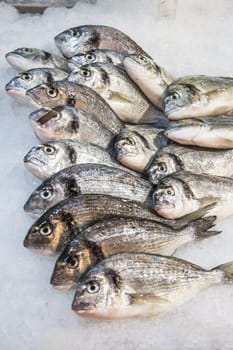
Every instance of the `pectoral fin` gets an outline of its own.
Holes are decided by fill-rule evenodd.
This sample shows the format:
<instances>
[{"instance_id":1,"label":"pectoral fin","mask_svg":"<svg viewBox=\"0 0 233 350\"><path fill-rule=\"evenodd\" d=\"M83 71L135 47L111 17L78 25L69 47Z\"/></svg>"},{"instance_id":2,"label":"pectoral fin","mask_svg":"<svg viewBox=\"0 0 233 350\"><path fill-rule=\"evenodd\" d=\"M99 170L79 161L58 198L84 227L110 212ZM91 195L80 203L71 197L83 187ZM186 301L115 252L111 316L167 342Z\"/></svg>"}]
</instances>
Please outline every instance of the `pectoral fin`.
<instances>
[{"instance_id":1,"label":"pectoral fin","mask_svg":"<svg viewBox=\"0 0 233 350\"><path fill-rule=\"evenodd\" d=\"M111 92L111 96L110 94L109 99L113 102L119 103L122 104L128 103L132 104L132 101L130 100L126 97L119 93L115 92Z\"/></svg>"},{"instance_id":2,"label":"pectoral fin","mask_svg":"<svg viewBox=\"0 0 233 350\"><path fill-rule=\"evenodd\" d=\"M134 294L128 294L129 300L130 300L130 304L139 306L149 304L151 305L164 306L170 303L169 302L167 299L152 295Z\"/></svg>"}]
</instances>

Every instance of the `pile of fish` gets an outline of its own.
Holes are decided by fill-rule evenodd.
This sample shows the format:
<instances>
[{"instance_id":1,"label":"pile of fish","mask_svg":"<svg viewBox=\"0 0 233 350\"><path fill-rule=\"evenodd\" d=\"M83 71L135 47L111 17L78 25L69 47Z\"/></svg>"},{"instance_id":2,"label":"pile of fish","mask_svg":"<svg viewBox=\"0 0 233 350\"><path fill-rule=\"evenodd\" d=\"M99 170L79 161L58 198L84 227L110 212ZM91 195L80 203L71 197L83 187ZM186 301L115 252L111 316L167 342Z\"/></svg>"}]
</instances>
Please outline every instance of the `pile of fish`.
<instances>
[{"instance_id":1,"label":"pile of fish","mask_svg":"<svg viewBox=\"0 0 233 350\"><path fill-rule=\"evenodd\" d=\"M209 270L172 256L176 249L185 244L211 237L221 232L213 229L215 222L233 214L233 116L233 78L190 76L177 79L155 63L151 57L129 37L117 29L100 25L85 25L66 30L55 37L55 42L63 57L33 48L20 48L6 54L6 59L19 73L6 86L7 93L18 101L31 105L34 109L29 118L34 132L42 143L31 148L24 158L25 167L35 176L42 180L41 185L35 189L23 207L26 212L39 217L29 230L24 241L24 246L40 254L58 256L50 283L60 289L76 288L72 309L81 316L106 319L152 316L168 311L188 300L200 291L213 285L233 283L233 263L227 263Z\"/></svg>"}]
</instances>

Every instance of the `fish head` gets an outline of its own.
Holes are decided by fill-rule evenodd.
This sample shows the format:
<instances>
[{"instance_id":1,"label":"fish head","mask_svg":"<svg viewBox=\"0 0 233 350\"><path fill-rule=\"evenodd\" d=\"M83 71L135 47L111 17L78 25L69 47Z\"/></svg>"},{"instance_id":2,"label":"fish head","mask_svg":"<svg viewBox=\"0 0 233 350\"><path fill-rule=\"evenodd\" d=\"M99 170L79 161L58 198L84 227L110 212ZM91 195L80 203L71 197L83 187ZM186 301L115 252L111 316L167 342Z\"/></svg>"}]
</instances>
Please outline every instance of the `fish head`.
<instances>
[{"instance_id":1,"label":"fish head","mask_svg":"<svg viewBox=\"0 0 233 350\"><path fill-rule=\"evenodd\" d=\"M136 78L142 78L141 74L148 74L148 72L153 72L155 76L156 75L162 74L160 69L153 60L153 59L148 56L149 55L136 54L132 54L130 55L125 57L123 63L127 71L131 75Z\"/></svg>"},{"instance_id":2,"label":"fish head","mask_svg":"<svg viewBox=\"0 0 233 350\"><path fill-rule=\"evenodd\" d=\"M30 151L25 155L24 159L24 163L27 169L35 176L41 179L44 179L49 176L55 173L68 166L72 165L70 156L72 151L70 147L64 143L60 141L52 141L32 147Z\"/></svg>"},{"instance_id":3,"label":"fish head","mask_svg":"<svg viewBox=\"0 0 233 350\"><path fill-rule=\"evenodd\" d=\"M24 206L24 210L29 213L37 215L41 215L51 207L55 205L59 202L67 198L66 188L66 184L61 181L59 176L52 176L45 180L40 186L35 189L28 199Z\"/></svg>"},{"instance_id":4,"label":"fish head","mask_svg":"<svg viewBox=\"0 0 233 350\"><path fill-rule=\"evenodd\" d=\"M90 65L85 65L79 68L72 71L68 78L68 82L69 81L83 85L87 86L95 90L96 92L100 93L105 90L108 85L109 87L109 78L107 72L103 69L97 64L92 64Z\"/></svg>"},{"instance_id":5,"label":"fish head","mask_svg":"<svg viewBox=\"0 0 233 350\"><path fill-rule=\"evenodd\" d=\"M91 51L78 53L78 54L69 59L69 67L73 69L72 70L78 67L80 67L87 64L98 62L102 62L99 57L101 55L95 52L95 50L93 50Z\"/></svg>"},{"instance_id":6,"label":"fish head","mask_svg":"<svg viewBox=\"0 0 233 350\"><path fill-rule=\"evenodd\" d=\"M43 84L39 85L29 90L27 90L26 95L30 97L36 104L40 106L53 107L60 105L64 105L69 104L68 101L68 94L66 85L61 83L62 82L51 82L53 83Z\"/></svg>"},{"instance_id":7,"label":"fish head","mask_svg":"<svg viewBox=\"0 0 233 350\"><path fill-rule=\"evenodd\" d=\"M40 254L45 255L53 255L60 251L68 242L74 235L72 218L71 214L63 212L59 205L54 207L49 210L36 221L29 230L24 240L24 246Z\"/></svg>"},{"instance_id":8,"label":"fish head","mask_svg":"<svg viewBox=\"0 0 233 350\"><path fill-rule=\"evenodd\" d=\"M172 83L166 90L164 94L163 101L163 110L170 120L182 119L183 113L187 113L196 107L194 106L199 104L201 99L200 94L194 86L190 84L180 84Z\"/></svg>"},{"instance_id":9,"label":"fish head","mask_svg":"<svg viewBox=\"0 0 233 350\"><path fill-rule=\"evenodd\" d=\"M41 50L34 48L30 48L25 47L21 48L18 48L15 50L6 54L5 56L8 63L16 69L20 71L28 70L31 69L35 68L44 67L45 61L50 54L47 53Z\"/></svg>"},{"instance_id":10,"label":"fish head","mask_svg":"<svg viewBox=\"0 0 233 350\"><path fill-rule=\"evenodd\" d=\"M72 309L78 314L85 317L86 316L96 318L102 318L106 317L111 318L111 313L114 308L116 309L121 301L120 290L120 286L121 282L119 277L114 270L110 269L106 269L102 266L97 265L89 271L83 276L78 284L72 305Z\"/></svg>"},{"instance_id":11,"label":"fish head","mask_svg":"<svg viewBox=\"0 0 233 350\"><path fill-rule=\"evenodd\" d=\"M193 194L189 186L185 181L175 177L175 173L174 176L169 176L161 180L158 185L152 197L153 205L154 210L160 215L168 219L175 219L183 216L198 209L196 206L197 202L193 196Z\"/></svg>"},{"instance_id":12,"label":"fish head","mask_svg":"<svg viewBox=\"0 0 233 350\"><path fill-rule=\"evenodd\" d=\"M88 246L87 242L81 238L77 237L72 241L68 244L62 253L59 257L57 261L51 278L51 283L54 287L63 288L69 288L76 284L82 275L94 265L97 261L97 259Z\"/></svg>"},{"instance_id":13,"label":"fish head","mask_svg":"<svg viewBox=\"0 0 233 350\"><path fill-rule=\"evenodd\" d=\"M157 184L160 180L161 179L169 175L178 171L182 170L180 163L175 155L167 153L164 154L155 156L150 166L147 170L146 172L149 178L150 182L154 183L152 184Z\"/></svg>"},{"instance_id":14,"label":"fish head","mask_svg":"<svg viewBox=\"0 0 233 350\"><path fill-rule=\"evenodd\" d=\"M65 57L70 58L75 55L81 51L85 52L94 49L98 48L99 44L99 35L95 29L88 26L82 26L78 27L71 28L60 33L54 38L56 45Z\"/></svg>"},{"instance_id":15,"label":"fish head","mask_svg":"<svg viewBox=\"0 0 233 350\"><path fill-rule=\"evenodd\" d=\"M143 172L153 156L154 156L155 152L156 151L152 150L146 139L140 134L138 132L131 130L123 129L120 133L115 142L114 147L116 154L117 160L122 164L127 167L131 169L139 172Z\"/></svg>"}]
</instances>

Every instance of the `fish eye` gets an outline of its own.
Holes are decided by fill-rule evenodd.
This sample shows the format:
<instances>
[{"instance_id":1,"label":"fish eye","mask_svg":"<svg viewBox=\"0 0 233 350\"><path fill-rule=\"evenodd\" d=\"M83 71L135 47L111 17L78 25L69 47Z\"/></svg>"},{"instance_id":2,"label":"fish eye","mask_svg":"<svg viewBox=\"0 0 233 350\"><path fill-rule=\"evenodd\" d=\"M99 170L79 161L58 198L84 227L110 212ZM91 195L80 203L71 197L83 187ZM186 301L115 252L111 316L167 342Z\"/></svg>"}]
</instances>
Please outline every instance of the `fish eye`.
<instances>
[{"instance_id":1,"label":"fish eye","mask_svg":"<svg viewBox=\"0 0 233 350\"><path fill-rule=\"evenodd\" d=\"M22 51L25 52L32 52L32 49L28 48L22 48Z\"/></svg>"},{"instance_id":2,"label":"fish eye","mask_svg":"<svg viewBox=\"0 0 233 350\"><path fill-rule=\"evenodd\" d=\"M95 59L95 55L90 53L87 53L85 57L86 57L86 59L91 61L91 60Z\"/></svg>"},{"instance_id":3,"label":"fish eye","mask_svg":"<svg viewBox=\"0 0 233 350\"><path fill-rule=\"evenodd\" d=\"M46 189L43 189L40 193L41 198L43 199L47 199L51 198L52 194L52 189L48 188L44 188Z\"/></svg>"},{"instance_id":4,"label":"fish eye","mask_svg":"<svg viewBox=\"0 0 233 350\"><path fill-rule=\"evenodd\" d=\"M135 145L135 141L132 137L128 137L128 139L127 139L129 144L131 145Z\"/></svg>"},{"instance_id":5,"label":"fish eye","mask_svg":"<svg viewBox=\"0 0 233 350\"><path fill-rule=\"evenodd\" d=\"M158 170L161 172L166 172L167 171L167 167L165 163L163 162L162 162L158 164Z\"/></svg>"},{"instance_id":6,"label":"fish eye","mask_svg":"<svg viewBox=\"0 0 233 350\"><path fill-rule=\"evenodd\" d=\"M170 187L165 190L166 194L170 196L174 196L175 194L175 193L172 187Z\"/></svg>"},{"instance_id":7,"label":"fish eye","mask_svg":"<svg viewBox=\"0 0 233 350\"><path fill-rule=\"evenodd\" d=\"M52 232L52 227L51 229L50 225L43 225L40 229L39 231L41 235L46 236L50 235Z\"/></svg>"},{"instance_id":8,"label":"fish eye","mask_svg":"<svg viewBox=\"0 0 233 350\"><path fill-rule=\"evenodd\" d=\"M95 294L96 293L100 290L100 286L98 282L94 281L90 281L86 286L86 291L91 294Z\"/></svg>"},{"instance_id":9,"label":"fish eye","mask_svg":"<svg viewBox=\"0 0 233 350\"><path fill-rule=\"evenodd\" d=\"M86 69L82 69L80 72L82 76L87 77L88 77L92 74L91 73L90 71Z\"/></svg>"},{"instance_id":10,"label":"fish eye","mask_svg":"<svg viewBox=\"0 0 233 350\"><path fill-rule=\"evenodd\" d=\"M44 146L44 152L49 155L51 155L55 153L55 148L51 146Z\"/></svg>"},{"instance_id":11,"label":"fish eye","mask_svg":"<svg viewBox=\"0 0 233 350\"><path fill-rule=\"evenodd\" d=\"M172 99L175 100L179 99L180 97L178 93L176 92L174 92L171 96Z\"/></svg>"},{"instance_id":12,"label":"fish eye","mask_svg":"<svg viewBox=\"0 0 233 350\"><path fill-rule=\"evenodd\" d=\"M79 265L79 261L78 257L68 256L70 257L67 257L65 261L67 265L68 268L74 269L78 267Z\"/></svg>"},{"instance_id":13,"label":"fish eye","mask_svg":"<svg viewBox=\"0 0 233 350\"><path fill-rule=\"evenodd\" d=\"M47 95L50 97L55 98L57 96L58 92L58 90L54 88L48 88L46 91Z\"/></svg>"},{"instance_id":14,"label":"fish eye","mask_svg":"<svg viewBox=\"0 0 233 350\"><path fill-rule=\"evenodd\" d=\"M139 60L141 60L143 62L147 62L146 58L144 56L140 55L139 56Z\"/></svg>"},{"instance_id":15,"label":"fish eye","mask_svg":"<svg viewBox=\"0 0 233 350\"><path fill-rule=\"evenodd\" d=\"M32 75L28 73L22 73L21 76L22 79L28 81L32 79Z\"/></svg>"}]
</instances>

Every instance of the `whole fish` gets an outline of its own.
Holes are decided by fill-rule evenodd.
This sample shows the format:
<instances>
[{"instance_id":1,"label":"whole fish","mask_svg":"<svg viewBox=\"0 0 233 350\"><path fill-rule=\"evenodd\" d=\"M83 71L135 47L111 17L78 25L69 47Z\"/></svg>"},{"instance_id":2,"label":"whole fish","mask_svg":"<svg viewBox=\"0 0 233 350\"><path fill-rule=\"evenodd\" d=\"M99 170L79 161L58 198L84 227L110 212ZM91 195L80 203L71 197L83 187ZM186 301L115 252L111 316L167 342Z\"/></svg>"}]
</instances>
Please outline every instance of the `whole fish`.
<instances>
[{"instance_id":1,"label":"whole fish","mask_svg":"<svg viewBox=\"0 0 233 350\"><path fill-rule=\"evenodd\" d=\"M86 143L78 141L66 140L61 140L59 141L52 141L32 147L30 151L26 155L24 158L24 163L27 169L35 176L42 180L52 175L65 168L69 167L73 165L87 163L94 163L107 165L115 167L122 167L112 159L110 154L104 149L96 145L90 143Z\"/></svg>"},{"instance_id":2,"label":"whole fish","mask_svg":"<svg viewBox=\"0 0 233 350\"><path fill-rule=\"evenodd\" d=\"M120 52L124 54L140 53L145 54L142 48L128 36L119 30L115 28L107 26L99 25L85 25L71 28L60 33L54 38L56 46L57 46L64 56L69 58L81 52L84 52L96 49L113 50Z\"/></svg>"},{"instance_id":3,"label":"whole fish","mask_svg":"<svg viewBox=\"0 0 233 350\"><path fill-rule=\"evenodd\" d=\"M68 75L68 73L62 70L50 68L36 68L20 73L9 81L5 87L6 91L11 97L16 98L20 102L35 105L35 104L26 94L27 91L36 86L45 83L49 83L53 81L65 79Z\"/></svg>"},{"instance_id":4,"label":"whole fish","mask_svg":"<svg viewBox=\"0 0 233 350\"><path fill-rule=\"evenodd\" d=\"M129 56L126 56L123 62L126 71L130 77L138 86L153 104L162 110L162 97L164 92L168 86L174 79L166 70L156 64L153 59L145 55L133 54Z\"/></svg>"},{"instance_id":5,"label":"whole fish","mask_svg":"<svg viewBox=\"0 0 233 350\"><path fill-rule=\"evenodd\" d=\"M228 177L233 176L233 150L218 150L214 151L207 149L191 147L184 147L177 145L170 145L159 150L148 168L146 169L146 173L153 184L157 184L160 179L176 172L182 171L182 170L197 174L201 174L205 173L211 175L222 176L226 176Z\"/></svg>"},{"instance_id":6,"label":"whole fish","mask_svg":"<svg viewBox=\"0 0 233 350\"><path fill-rule=\"evenodd\" d=\"M118 133L123 126L122 122L120 121L115 113L104 100L102 97L90 88L85 86L66 81L54 82L50 84L44 84L27 91L27 95L36 103L43 106L50 107L54 107L60 105L66 105L74 107L83 110L87 113L89 113L96 117L106 128L114 134L118 134Z\"/></svg>"},{"instance_id":7,"label":"whole fish","mask_svg":"<svg viewBox=\"0 0 233 350\"><path fill-rule=\"evenodd\" d=\"M173 219L181 217L201 208L207 204L216 202L216 205L210 211L210 215L216 215L218 220L220 220L233 214L232 199L233 201L233 179L230 178L206 175L194 174L186 172L178 172L162 179L157 186L157 188L153 195L153 207L156 212L163 217Z\"/></svg>"},{"instance_id":8,"label":"whole fish","mask_svg":"<svg viewBox=\"0 0 233 350\"><path fill-rule=\"evenodd\" d=\"M134 124L151 122L158 123L158 127L164 127L168 126L168 120L156 107L152 105L131 80L130 80L125 71L118 67L111 64L99 63L95 63L91 64L85 65L71 72L67 80L69 81L87 86L91 88L99 94L111 107L123 122L132 123Z\"/></svg>"},{"instance_id":9,"label":"whole fish","mask_svg":"<svg viewBox=\"0 0 233 350\"><path fill-rule=\"evenodd\" d=\"M174 81L169 85L164 94L163 109L168 118L172 120L176 120L188 118L198 118L208 116L213 116L223 114L233 110L233 78L221 77L210 77L202 75L200 76L189 76L180 78Z\"/></svg>"},{"instance_id":10,"label":"whole fish","mask_svg":"<svg viewBox=\"0 0 233 350\"><path fill-rule=\"evenodd\" d=\"M207 238L219 233L216 231L207 231L214 226L213 224L216 217L207 217L209 218L199 219L191 223L181 230L174 230L163 225L149 220L127 219L114 219L94 224L86 229L68 244L57 260L51 279L51 284L58 288L70 288L77 283L81 276L92 267L107 257L120 253L143 253L169 255L174 253L175 250L182 245L193 241Z\"/></svg>"},{"instance_id":11,"label":"whole fish","mask_svg":"<svg viewBox=\"0 0 233 350\"><path fill-rule=\"evenodd\" d=\"M80 66L92 63L107 63L123 67L123 60L125 56L123 53L117 51L103 50L90 50L92 51L83 52L79 53L68 60L68 64L71 70L73 70Z\"/></svg>"},{"instance_id":12,"label":"whole fish","mask_svg":"<svg viewBox=\"0 0 233 350\"><path fill-rule=\"evenodd\" d=\"M232 116L222 115L221 116L213 117L197 118L180 120L171 122L165 133L168 138L178 143L188 145L193 145L203 147L213 148L218 149L233 149L233 120Z\"/></svg>"},{"instance_id":13,"label":"whole fish","mask_svg":"<svg viewBox=\"0 0 233 350\"><path fill-rule=\"evenodd\" d=\"M163 130L147 125L138 125L136 126L128 126L121 130L114 142L114 149L117 160L126 167L135 171L140 172L144 172L147 166L149 165L157 151L162 147L168 145L168 139L163 135Z\"/></svg>"},{"instance_id":14,"label":"whole fish","mask_svg":"<svg viewBox=\"0 0 233 350\"><path fill-rule=\"evenodd\" d=\"M91 114L87 113L80 109L76 109L69 106L58 106L53 108L44 107L31 113L29 117L32 127L37 137L43 142L51 140L56 140L69 139L78 140L84 142L90 142L104 148L108 147L114 135L95 117Z\"/></svg>"},{"instance_id":15,"label":"whole fish","mask_svg":"<svg viewBox=\"0 0 233 350\"><path fill-rule=\"evenodd\" d=\"M216 285L227 284L233 284L233 262L224 264L210 270L206 270L187 261L172 257L167 257L158 255L125 253L113 256L106 259L99 263L83 276L78 284L76 293L73 301L72 308L78 315L86 317L105 319L117 319L135 317L155 316L167 312L184 303L206 288Z\"/></svg>"},{"instance_id":16,"label":"whole fish","mask_svg":"<svg viewBox=\"0 0 233 350\"><path fill-rule=\"evenodd\" d=\"M152 185L148 181L123 170L99 164L81 164L64 169L44 181L32 194L29 198L24 207L24 210L33 214L41 214L62 200L82 194L97 194L110 195L118 197L146 203L147 200L152 189Z\"/></svg>"},{"instance_id":17,"label":"whole fish","mask_svg":"<svg viewBox=\"0 0 233 350\"><path fill-rule=\"evenodd\" d=\"M106 195L91 194L86 194L64 200L51 208L36 221L29 230L24 242L24 246L37 252L44 255L52 255L61 251L66 244L85 228L97 222L113 218L129 218L146 219L162 223L169 226L177 229L183 227L193 220L201 216L205 213L209 211L209 206L200 211L198 211L179 220L167 220L157 215L148 209L141 203Z\"/></svg>"},{"instance_id":18,"label":"whole fish","mask_svg":"<svg viewBox=\"0 0 233 350\"><path fill-rule=\"evenodd\" d=\"M23 47L24 48L17 48L16 50L9 52L5 55L7 62L18 71L24 71L35 68L55 68L63 70L69 72L70 70L68 66L68 61L60 56L52 54L46 51L40 49Z\"/></svg>"}]
</instances>

